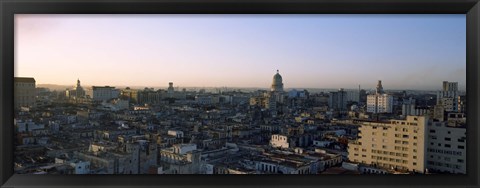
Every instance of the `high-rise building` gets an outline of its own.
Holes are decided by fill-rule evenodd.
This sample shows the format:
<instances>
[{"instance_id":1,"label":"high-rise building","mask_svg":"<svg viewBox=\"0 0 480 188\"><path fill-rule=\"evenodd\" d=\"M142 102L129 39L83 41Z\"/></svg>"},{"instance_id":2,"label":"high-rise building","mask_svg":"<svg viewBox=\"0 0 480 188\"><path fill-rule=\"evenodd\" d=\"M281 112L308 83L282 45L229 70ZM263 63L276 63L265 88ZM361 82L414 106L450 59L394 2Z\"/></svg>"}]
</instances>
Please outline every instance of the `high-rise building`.
<instances>
[{"instance_id":1,"label":"high-rise building","mask_svg":"<svg viewBox=\"0 0 480 188\"><path fill-rule=\"evenodd\" d=\"M424 116L407 116L406 120L372 121L360 121L359 138L353 141L348 144L348 157L349 161L371 165L381 168L402 171L417 172L424 173L426 166L425 158L426 148L426 140L425 135L427 128L428 118Z\"/></svg>"},{"instance_id":2,"label":"high-rise building","mask_svg":"<svg viewBox=\"0 0 480 188\"><path fill-rule=\"evenodd\" d=\"M35 106L36 96L36 82L34 78L20 77L15 77L14 80L14 101L14 105L16 108L23 107L30 107Z\"/></svg>"},{"instance_id":3,"label":"high-rise building","mask_svg":"<svg viewBox=\"0 0 480 188\"><path fill-rule=\"evenodd\" d=\"M453 82L443 81L442 88L442 90L437 92L437 105L439 105L443 106L446 112L458 112L458 84L457 82Z\"/></svg>"},{"instance_id":4,"label":"high-rise building","mask_svg":"<svg viewBox=\"0 0 480 188\"><path fill-rule=\"evenodd\" d=\"M347 109L347 92L342 88L335 92L330 92L328 101L329 107L335 110L346 111Z\"/></svg>"},{"instance_id":5,"label":"high-rise building","mask_svg":"<svg viewBox=\"0 0 480 188\"><path fill-rule=\"evenodd\" d=\"M393 111L393 105L394 103L393 96L384 93L383 88L381 81L382 80L379 80L377 85L375 94L369 95L367 97L367 112L374 113L392 113Z\"/></svg>"},{"instance_id":6,"label":"high-rise building","mask_svg":"<svg viewBox=\"0 0 480 188\"><path fill-rule=\"evenodd\" d=\"M169 98L173 98L174 96L174 91L173 82L169 82L169 86L167 90L167 93Z\"/></svg>"}]
</instances>

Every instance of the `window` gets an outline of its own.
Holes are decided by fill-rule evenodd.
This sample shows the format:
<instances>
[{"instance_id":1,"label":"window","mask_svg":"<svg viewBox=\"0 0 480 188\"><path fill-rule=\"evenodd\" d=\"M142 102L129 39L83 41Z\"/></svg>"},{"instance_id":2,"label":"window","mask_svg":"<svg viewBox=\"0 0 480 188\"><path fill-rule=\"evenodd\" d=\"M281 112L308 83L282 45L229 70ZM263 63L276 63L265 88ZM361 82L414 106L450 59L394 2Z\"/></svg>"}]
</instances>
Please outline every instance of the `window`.
<instances>
[{"instance_id":1,"label":"window","mask_svg":"<svg viewBox=\"0 0 480 188\"><path fill-rule=\"evenodd\" d=\"M431 128L430 133L435 133L436 131L432 129Z\"/></svg>"},{"instance_id":2,"label":"window","mask_svg":"<svg viewBox=\"0 0 480 188\"><path fill-rule=\"evenodd\" d=\"M445 144L445 145L446 148L450 148L452 146L449 144Z\"/></svg>"},{"instance_id":3,"label":"window","mask_svg":"<svg viewBox=\"0 0 480 188\"><path fill-rule=\"evenodd\" d=\"M417 139L417 136L412 137L415 139Z\"/></svg>"},{"instance_id":4,"label":"window","mask_svg":"<svg viewBox=\"0 0 480 188\"><path fill-rule=\"evenodd\" d=\"M445 137L445 141L451 141L451 138L447 137Z\"/></svg>"},{"instance_id":5,"label":"window","mask_svg":"<svg viewBox=\"0 0 480 188\"><path fill-rule=\"evenodd\" d=\"M409 138L409 135L403 135L403 138Z\"/></svg>"},{"instance_id":6,"label":"window","mask_svg":"<svg viewBox=\"0 0 480 188\"><path fill-rule=\"evenodd\" d=\"M461 159L457 159L457 162L462 163L465 161Z\"/></svg>"},{"instance_id":7,"label":"window","mask_svg":"<svg viewBox=\"0 0 480 188\"><path fill-rule=\"evenodd\" d=\"M458 149L464 149L464 146L460 145L459 144Z\"/></svg>"}]
</instances>

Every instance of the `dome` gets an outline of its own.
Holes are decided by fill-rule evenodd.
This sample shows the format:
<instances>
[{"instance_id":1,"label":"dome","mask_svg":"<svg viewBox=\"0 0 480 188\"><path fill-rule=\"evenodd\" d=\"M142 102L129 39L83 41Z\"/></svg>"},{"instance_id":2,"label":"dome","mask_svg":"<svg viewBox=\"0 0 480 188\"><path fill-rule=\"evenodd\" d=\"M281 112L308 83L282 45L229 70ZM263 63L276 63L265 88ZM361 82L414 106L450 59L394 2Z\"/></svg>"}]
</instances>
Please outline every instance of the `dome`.
<instances>
[{"instance_id":1,"label":"dome","mask_svg":"<svg viewBox=\"0 0 480 188\"><path fill-rule=\"evenodd\" d=\"M272 87L271 90L274 91L283 91L283 85L282 76L280 75L278 69L277 72L273 77Z\"/></svg>"},{"instance_id":2,"label":"dome","mask_svg":"<svg viewBox=\"0 0 480 188\"><path fill-rule=\"evenodd\" d=\"M273 78L274 82L282 82L282 77L277 71L277 75L276 73Z\"/></svg>"}]
</instances>

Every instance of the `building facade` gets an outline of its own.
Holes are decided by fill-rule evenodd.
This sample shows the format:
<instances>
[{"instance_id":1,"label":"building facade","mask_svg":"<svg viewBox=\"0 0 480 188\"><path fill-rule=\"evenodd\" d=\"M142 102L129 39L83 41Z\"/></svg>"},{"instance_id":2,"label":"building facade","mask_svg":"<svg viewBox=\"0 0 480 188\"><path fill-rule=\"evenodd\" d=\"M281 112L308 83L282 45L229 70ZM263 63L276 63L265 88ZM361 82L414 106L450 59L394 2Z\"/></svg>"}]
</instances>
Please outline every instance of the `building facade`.
<instances>
[{"instance_id":1,"label":"building facade","mask_svg":"<svg viewBox=\"0 0 480 188\"><path fill-rule=\"evenodd\" d=\"M376 93L371 95L367 95L367 112L372 113L392 113L393 111L393 107L394 101L393 96L384 93L383 88L381 81L382 80L379 80L376 89Z\"/></svg>"},{"instance_id":2,"label":"building facade","mask_svg":"<svg viewBox=\"0 0 480 188\"><path fill-rule=\"evenodd\" d=\"M119 90L115 89L115 87L105 86L92 86L93 94L93 100L96 101L106 101L111 99L118 98L120 94Z\"/></svg>"},{"instance_id":3,"label":"building facade","mask_svg":"<svg viewBox=\"0 0 480 188\"><path fill-rule=\"evenodd\" d=\"M450 126L445 122L434 121L429 123L428 128L428 143L426 156L427 164L427 169L434 171L454 173L459 173L466 174L466 127L454 127Z\"/></svg>"},{"instance_id":4,"label":"building facade","mask_svg":"<svg viewBox=\"0 0 480 188\"><path fill-rule=\"evenodd\" d=\"M328 103L329 107L332 109L337 110L341 110L346 111L347 109L347 92L342 88L335 92L330 92Z\"/></svg>"},{"instance_id":5,"label":"building facade","mask_svg":"<svg viewBox=\"0 0 480 188\"><path fill-rule=\"evenodd\" d=\"M36 96L36 82L34 78L19 77L15 77L14 80L14 93L15 91L14 97L15 101L14 102L15 108L24 107L31 107L35 106Z\"/></svg>"},{"instance_id":6,"label":"building facade","mask_svg":"<svg viewBox=\"0 0 480 188\"><path fill-rule=\"evenodd\" d=\"M453 82L443 81L442 88L442 90L437 92L437 105L439 105L443 106L445 111L448 112L458 112L458 82Z\"/></svg>"},{"instance_id":7,"label":"building facade","mask_svg":"<svg viewBox=\"0 0 480 188\"><path fill-rule=\"evenodd\" d=\"M405 120L392 120L383 122L361 121L359 131L359 139L352 141L348 144L348 159L353 162L376 166L377 167L399 171L417 172L424 173L426 166L425 158L426 148L426 140L425 136L427 128L428 118L424 116L407 116Z\"/></svg>"}]
</instances>

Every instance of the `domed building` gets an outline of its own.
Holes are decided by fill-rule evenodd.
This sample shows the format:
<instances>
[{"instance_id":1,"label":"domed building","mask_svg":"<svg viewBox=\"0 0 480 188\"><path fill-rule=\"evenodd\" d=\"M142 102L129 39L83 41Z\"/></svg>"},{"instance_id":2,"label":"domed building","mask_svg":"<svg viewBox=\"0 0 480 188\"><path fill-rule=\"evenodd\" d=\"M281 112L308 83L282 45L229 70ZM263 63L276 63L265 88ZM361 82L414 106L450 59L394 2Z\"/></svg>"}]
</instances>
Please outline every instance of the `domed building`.
<instances>
[{"instance_id":1,"label":"domed building","mask_svg":"<svg viewBox=\"0 0 480 188\"><path fill-rule=\"evenodd\" d=\"M67 89L65 95L66 93L66 97L73 102L80 102L80 100L85 98L86 94L86 92L81 85L80 81L81 80L77 79L77 83L76 87L74 87L70 90L71 89Z\"/></svg>"},{"instance_id":2,"label":"domed building","mask_svg":"<svg viewBox=\"0 0 480 188\"><path fill-rule=\"evenodd\" d=\"M283 89L283 82L282 77L279 73L279 70L277 70L277 73L273 76L273 80L271 88L271 91L276 92L281 92L285 91Z\"/></svg>"}]
</instances>

